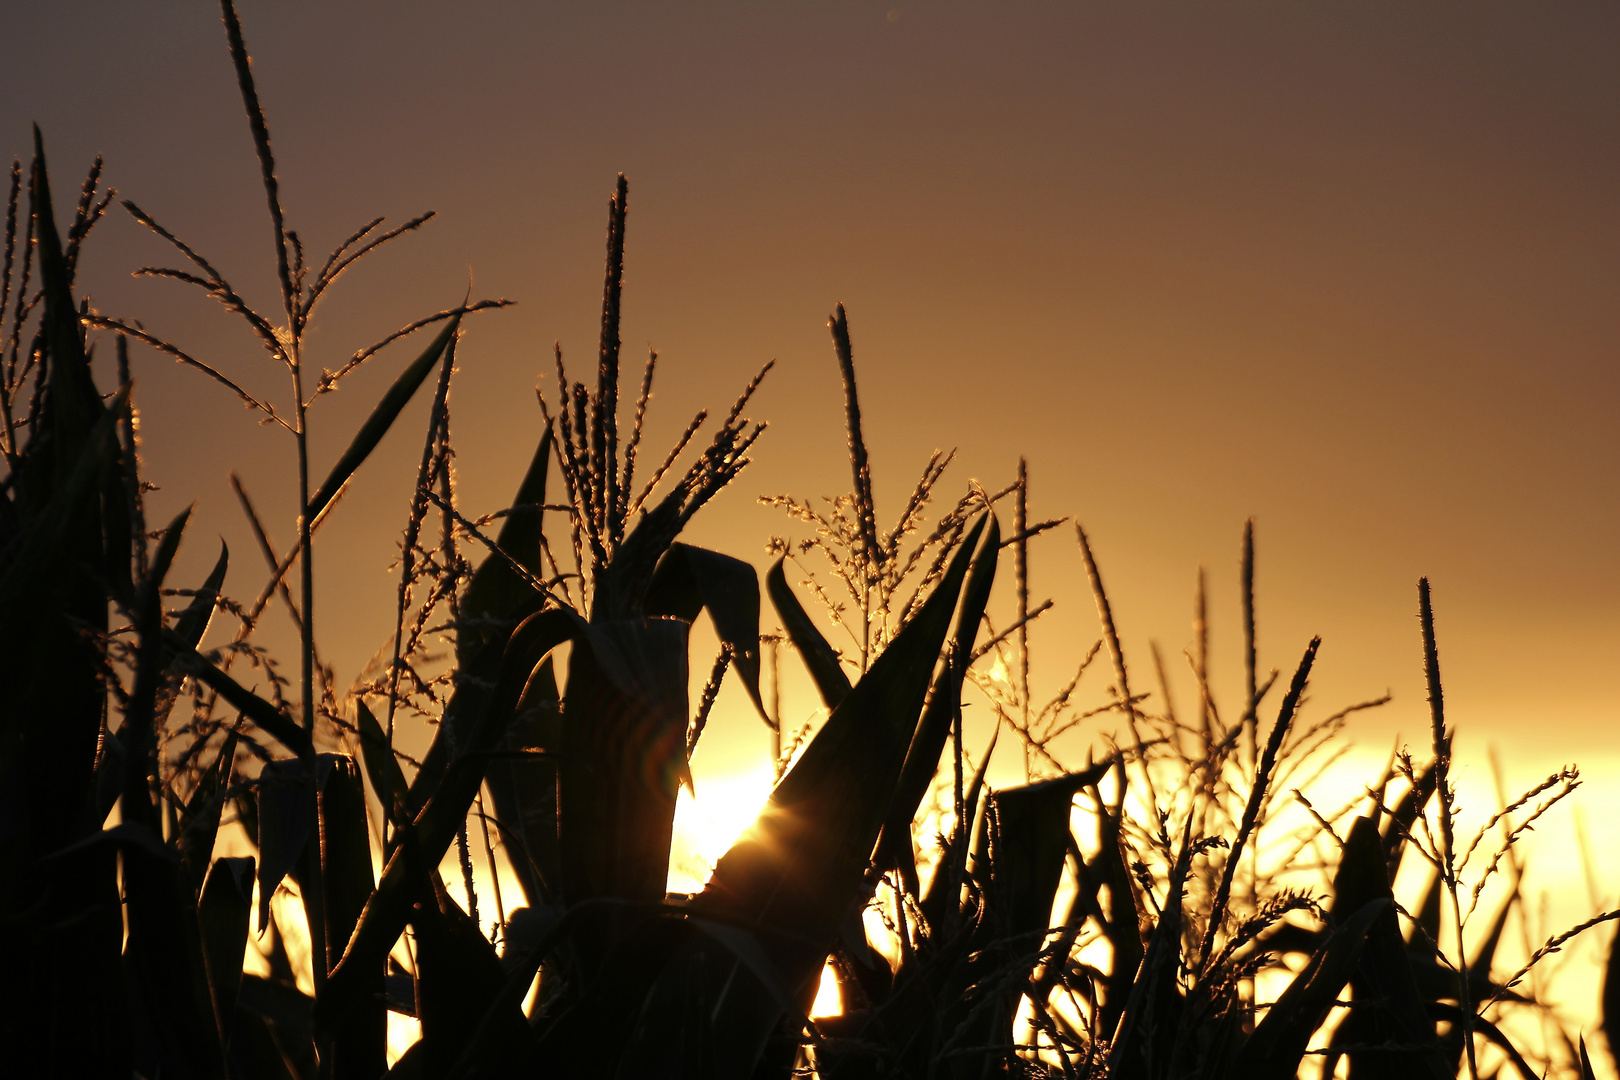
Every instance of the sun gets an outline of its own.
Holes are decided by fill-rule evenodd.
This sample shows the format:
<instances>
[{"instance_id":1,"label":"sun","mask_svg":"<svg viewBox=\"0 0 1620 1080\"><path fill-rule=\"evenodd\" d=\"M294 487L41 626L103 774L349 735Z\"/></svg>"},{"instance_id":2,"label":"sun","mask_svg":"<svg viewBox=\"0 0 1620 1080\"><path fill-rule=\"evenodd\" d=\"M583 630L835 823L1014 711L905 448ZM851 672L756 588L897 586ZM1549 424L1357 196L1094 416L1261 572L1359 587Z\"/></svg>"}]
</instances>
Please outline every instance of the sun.
<instances>
[{"instance_id":1,"label":"sun","mask_svg":"<svg viewBox=\"0 0 1620 1080\"><path fill-rule=\"evenodd\" d=\"M757 818L774 785L774 777L768 765L762 764L751 770L697 780L696 793L684 787L678 794L667 889L671 892L693 893L701 890L719 859Z\"/></svg>"}]
</instances>

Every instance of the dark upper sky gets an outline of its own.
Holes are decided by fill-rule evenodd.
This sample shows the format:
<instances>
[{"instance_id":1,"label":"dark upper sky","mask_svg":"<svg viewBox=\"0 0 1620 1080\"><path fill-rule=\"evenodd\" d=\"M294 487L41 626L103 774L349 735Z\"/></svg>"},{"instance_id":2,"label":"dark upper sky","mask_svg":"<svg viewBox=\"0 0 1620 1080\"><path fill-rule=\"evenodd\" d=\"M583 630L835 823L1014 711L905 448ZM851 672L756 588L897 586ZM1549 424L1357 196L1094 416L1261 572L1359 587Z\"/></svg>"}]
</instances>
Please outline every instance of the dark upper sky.
<instances>
[{"instance_id":1,"label":"dark upper sky","mask_svg":"<svg viewBox=\"0 0 1620 1080\"><path fill-rule=\"evenodd\" d=\"M323 252L368 217L440 210L440 219L345 281L320 319L313 363L334 367L357 346L474 288L521 305L478 320L465 344L455 401L462 490L471 510L494 510L515 486L538 431L531 386L555 339L581 370L594 359L605 201L616 171L631 178L625 353L663 355L652 442L663 444L700 404L724 405L765 359L779 359L752 412L772 423L751 471L700 521L695 538L763 562L763 538L790 530L753 495L846 489L836 372L824 323L834 301L849 305L880 497L893 510L934 447L959 447L952 491L971 475L997 487L1029 456L1038 515L1078 514L1094 540L1127 644L1145 673L1150 635L1172 656L1186 644L1195 566L1210 564L1217 675L1237 675L1236 554L1243 518L1258 516L1262 665L1291 666L1311 632L1326 637L1316 698L1327 705L1396 690L1396 706L1363 729L1372 744L1424 724L1414 581L1433 577L1452 715L1464 728L1549 758L1619 756L1620 562L1620 434L1620 10L1609 4L731 3L727 5L245 2L242 11L294 228ZM273 309L269 227L215 6L200 0L52 1L0 12L0 151L25 154L31 120L44 127L60 192L98 151L114 186L212 257L250 298ZM291 447L210 385L150 355L137 358L151 468L170 507L199 499L190 565L207 561L211 532L233 541L236 592L256 592L258 568L224 478L236 466L289 541ZM421 435L414 411L323 535L324 638L345 682L387 634L392 587L385 573ZM284 389L252 343L183 287L126 276L170 255L121 214L93 242L83 282L100 310L135 317L271 394ZM1034 592L1059 599L1036 664L1053 683L1094 623L1071 533L1037 549ZM316 412L319 472L404 359L381 357Z\"/></svg>"}]
</instances>

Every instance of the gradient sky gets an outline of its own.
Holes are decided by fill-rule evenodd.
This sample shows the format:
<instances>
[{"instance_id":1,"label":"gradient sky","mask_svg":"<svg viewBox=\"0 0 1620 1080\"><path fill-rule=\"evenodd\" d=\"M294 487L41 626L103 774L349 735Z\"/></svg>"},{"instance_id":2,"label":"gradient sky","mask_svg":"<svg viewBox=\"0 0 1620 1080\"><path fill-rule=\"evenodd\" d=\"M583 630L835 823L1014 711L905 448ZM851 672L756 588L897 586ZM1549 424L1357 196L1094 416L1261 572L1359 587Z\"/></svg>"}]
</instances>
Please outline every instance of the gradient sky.
<instances>
[{"instance_id":1,"label":"gradient sky","mask_svg":"<svg viewBox=\"0 0 1620 1080\"><path fill-rule=\"evenodd\" d=\"M1087 3L338 4L244 0L242 13L293 227L322 252L370 217L439 210L439 220L344 280L318 322L311 362L330 367L398 323L457 302L468 285L520 305L476 320L465 342L454 403L464 505L485 513L510 498L539 431L531 386L556 339L581 373L595 360L606 199L617 171L631 178L624 336L627 364L654 345L663 357L650 440L663 445L701 404L724 406L765 359L779 360L751 412L772 423L749 473L695 524L693 539L764 563L764 538L790 530L755 495L846 490L839 390L825 320L835 301L848 304L881 504L892 514L933 448L959 448L948 490L974 477L999 488L1028 455L1037 516L1077 515L1093 538L1129 654L1147 682L1149 637L1174 657L1187 643L1195 567L1209 565L1217 688L1234 686L1238 668L1237 553L1244 518L1258 518L1261 666L1291 667L1312 632L1326 639L1314 688L1319 706L1395 692L1395 704L1356 729L1380 753L1397 730L1420 740L1426 723L1415 607L1418 575L1433 578L1450 714L1474 749L1501 742L1516 780L1576 759L1611 786L1620 766L1620 433L1620 9L1611 4ZM51 1L0 13L0 151L26 154L31 120L44 128L59 193L100 152L115 187L210 256L251 300L276 310L269 229L216 7L201 0ZM232 542L234 592L256 593L260 564L225 481L238 468L284 544L293 537L292 446L195 374L144 354L136 363L149 466L167 510L199 500L182 571L200 577L216 532ZM420 447L420 406L364 471L317 548L321 636L345 683L388 634L393 585L386 573ZM171 256L120 213L91 244L81 283L101 311L135 318L269 394L284 391L246 335L178 284L129 279L131 268ZM1037 641L1037 681L1056 685L1096 630L1072 534L1062 530L1037 545L1033 592L1059 601ZM380 357L315 412L317 473L324 469L406 356ZM742 718L723 724L756 753L763 737Z\"/></svg>"}]
</instances>

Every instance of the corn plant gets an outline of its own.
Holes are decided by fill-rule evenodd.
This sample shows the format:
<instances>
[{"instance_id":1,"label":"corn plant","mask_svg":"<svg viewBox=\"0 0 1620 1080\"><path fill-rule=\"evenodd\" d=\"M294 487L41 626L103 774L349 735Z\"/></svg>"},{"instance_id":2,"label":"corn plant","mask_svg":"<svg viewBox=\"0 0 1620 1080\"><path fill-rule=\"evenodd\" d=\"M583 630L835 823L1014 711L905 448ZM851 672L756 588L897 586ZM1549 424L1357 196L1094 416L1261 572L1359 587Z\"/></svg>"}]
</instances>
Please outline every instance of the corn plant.
<instances>
[{"instance_id":1,"label":"corn plant","mask_svg":"<svg viewBox=\"0 0 1620 1080\"><path fill-rule=\"evenodd\" d=\"M1535 1069L1488 1013L1499 1005L1545 1019L1538 995L1521 993L1534 965L1580 932L1617 917L1608 911L1532 950L1523 969L1504 979L1491 974L1510 911L1524 906L1514 843L1580 782L1568 767L1510 801L1467 841L1455 835L1456 813L1428 582L1421 583L1422 646L1435 723L1427 760L1402 749L1364 797L1324 817L1301 791L1335 759L1347 719L1388 696L1305 722L1298 715L1321 642L1309 643L1268 728L1260 719L1279 673L1262 679L1257 656L1253 522L1244 529L1242 569L1246 699L1226 722L1210 688L1203 573L1199 574L1194 646L1187 658L1199 695L1196 719L1177 717L1157 645L1158 711L1147 712L1148 694L1134 693L1110 602L1087 534L1075 527L1102 632L1053 699L1031 701L1029 626L1051 603L1029 604L1029 540L1063 521L1028 522L1028 469L1021 460L1014 484L986 499L1012 498L1016 611L1004 629L976 648L948 654L930 703L935 746L953 743L940 820L951 824L929 853L893 818L869 868L867 896L892 933L891 956L878 956L857 922L848 924L833 957L844 1001L843 1015L822 1019L812 1056L822 1076L979 1076L1021 1072L1070 1076L1293 1076L1315 1058L1352 1076L1478 1076L1476 1043L1493 1047L1499 1067L1542 1076L1549 1067L1584 1068L1586 1056L1555 1021ZM830 708L883 639L848 627L851 603L823 586L802 558L818 554L866 618L886 604L861 604L861 587L893 594L883 568L917 565L895 555L949 458L934 456L893 535L871 540L871 468L864 451L846 318L841 308L831 322L849 417L854 493L815 504L783 497L764 499L815 530L808 540L771 542L794 563L848 649L834 647L793 599L780 560L769 577L780 618ZM1028 784L996 791L984 780L994 740L974 768L963 750L960 700L963 666L1005 734L1021 747ZM1058 738L1109 715L1124 722L1126 741L1101 760L1067 768ZM1465 963L1462 935L1494 874L1508 870L1513 883ZM1405 858L1436 870L1412 915L1396 903L1390 885ZM1287 867L1324 843L1331 848L1324 895L1288 883ZM1077 688L1102 655L1113 679L1100 704L1083 709ZM1255 998L1259 974L1286 975L1288 988L1270 1002ZM1279 831L1283 809L1297 802L1312 821ZM1094 824L1094 837L1070 826L1076 797ZM1450 904L1453 940L1440 942L1441 903ZM1285 853L1261 867L1261 833ZM1053 912L1064 879L1072 890L1064 910ZM916 774L919 795L934 777ZM948 531L961 509L942 515Z\"/></svg>"}]
</instances>

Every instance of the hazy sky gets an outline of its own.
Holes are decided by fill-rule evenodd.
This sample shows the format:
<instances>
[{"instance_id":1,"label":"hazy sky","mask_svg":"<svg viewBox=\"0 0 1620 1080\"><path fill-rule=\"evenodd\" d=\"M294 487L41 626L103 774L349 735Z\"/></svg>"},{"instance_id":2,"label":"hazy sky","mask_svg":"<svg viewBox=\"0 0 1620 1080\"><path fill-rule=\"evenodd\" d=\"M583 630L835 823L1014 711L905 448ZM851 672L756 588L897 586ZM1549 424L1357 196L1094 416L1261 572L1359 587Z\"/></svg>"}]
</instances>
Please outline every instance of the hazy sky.
<instances>
[{"instance_id":1,"label":"hazy sky","mask_svg":"<svg viewBox=\"0 0 1620 1080\"><path fill-rule=\"evenodd\" d=\"M1291 667L1311 633L1323 634L1318 706L1395 692L1396 704L1359 730L1372 746L1425 725L1414 583L1433 578L1451 715L1475 747L1501 740L1528 772L1544 761L1620 762L1620 509L1615 490L1620 440L1620 9L1611 4L711 3L707 5L243 2L242 16L275 142L290 224L322 252L370 217L439 210L439 220L345 280L320 318L311 362L330 367L398 323L457 302L467 286L520 303L470 326L454 399L462 493L471 512L489 512L509 498L539 432L532 386L556 339L582 373L595 359L606 199L617 171L631 178L625 332L627 365L654 345L663 357L650 441L663 445L701 404L724 406L765 359L779 360L751 412L771 424L748 474L697 522L694 539L764 563L763 540L791 529L754 496L846 490L838 384L825 319L835 301L848 304L880 500L893 513L931 449L958 447L950 492L974 477L999 488L1028 455L1037 516L1077 515L1093 539L1128 649L1146 684L1150 636L1183 670L1196 565L1208 563L1218 686L1238 678L1237 551L1244 518L1258 518L1262 665ZM44 128L60 198L98 151L116 188L209 255L250 299L275 310L270 233L216 7L201 0L50 2L0 11L0 151L26 154L31 120ZM200 575L217 532L232 542L234 593L253 595L262 575L225 480L238 468L285 544L293 537L291 445L197 376L146 353L136 357L149 466L168 510L198 499L184 572ZM390 561L425 422L419 407L362 474L317 549L322 639L346 682L390 630ZM129 279L132 268L172 257L121 213L92 242L82 281L99 310L135 318L269 394L285 388L247 337L181 285ZM1033 592L1059 602L1037 644L1037 679L1055 685L1096 630L1071 531L1037 545ZM315 412L317 473L325 469L407 354L378 358Z\"/></svg>"}]
</instances>

